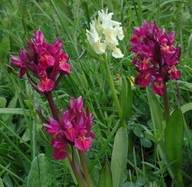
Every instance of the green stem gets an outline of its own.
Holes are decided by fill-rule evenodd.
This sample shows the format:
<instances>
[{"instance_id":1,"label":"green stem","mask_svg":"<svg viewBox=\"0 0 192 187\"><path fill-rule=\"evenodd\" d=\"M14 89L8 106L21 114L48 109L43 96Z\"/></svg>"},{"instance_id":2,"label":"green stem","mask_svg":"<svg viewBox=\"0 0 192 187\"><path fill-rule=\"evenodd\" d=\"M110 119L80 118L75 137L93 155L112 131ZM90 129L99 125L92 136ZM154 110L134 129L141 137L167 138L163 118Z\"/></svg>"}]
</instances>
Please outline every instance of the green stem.
<instances>
[{"instance_id":1,"label":"green stem","mask_svg":"<svg viewBox=\"0 0 192 187\"><path fill-rule=\"evenodd\" d=\"M122 113L120 105L116 92L115 88L111 74L107 59L107 57L106 57L104 62L106 70L109 83L111 91L112 91L112 94L114 101L115 102L118 113L120 120L122 120Z\"/></svg>"},{"instance_id":2,"label":"green stem","mask_svg":"<svg viewBox=\"0 0 192 187\"><path fill-rule=\"evenodd\" d=\"M164 115L166 123L168 123L169 117L170 119L169 105L168 97L166 83L164 85L164 93L163 97L164 105Z\"/></svg>"},{"instance_id":3,"label":"green stem","mask_svg":"<svg viewBox=\"0 0 192 187\"><path fill-rule=\"evenodd\" d=\"M84 187L84 186L77 172L76 171L75 167L73 163L71 155L68 155L67 159L68 157L68 159L74 174L76 179L79 186L80 187Z\"/></svg>"},{"instance_id":4,"label":"green stem","mask_svg":"<svg viewBox=\"0 0 192 187\"><path fill-rule=\"evenodd\" d=\"M80 159L82 167L84 173L85 179L87 183L88 187L92 187L92 183L90 178L86 164L83 152L79 150L78 152L79 152Z\"/></svg>"}]
</instances>

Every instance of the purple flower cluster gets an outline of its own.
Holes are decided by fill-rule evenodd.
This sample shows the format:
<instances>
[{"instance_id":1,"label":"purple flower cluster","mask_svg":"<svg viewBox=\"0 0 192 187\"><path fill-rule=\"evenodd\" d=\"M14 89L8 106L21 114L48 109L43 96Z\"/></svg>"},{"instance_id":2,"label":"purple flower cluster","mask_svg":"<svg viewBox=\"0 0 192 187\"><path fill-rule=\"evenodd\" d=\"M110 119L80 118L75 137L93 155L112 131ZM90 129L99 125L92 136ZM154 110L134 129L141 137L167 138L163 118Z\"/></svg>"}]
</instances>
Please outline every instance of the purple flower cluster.
<instances>
[{"instance_id":1,"label":"purple flower cluster","mask_svg":"<svg viewBox=\"0 0 192 187\"><path fill-rule=\"evenodd\" d=\"M10 62L13 64L19 68L20 68L19 77L20 78L22 78L25 73L26 73L32 85L37 91L42 93L45 92L49 92L53 90L58 76L58 73L63 74L69 75L71 71L71 67L68 63L69 58L62 49L63 42L60 41L60 39L56 39L54 43L52 45L45 42L44 40L44 36L39 30L34 32L35 37L30 39L28 43L27 51L25 51L22 47L20 50L19 56L11 56L12 61ZM32 79L31 74L32 73L36 78L40 79L38 83L36 83L36 80Z\"/></svg>"},{"instance_id":2,"label":"purple flower cluster","mask_svg":"<svg viewBox=\"0 0 192 187\"><path fill-rule=\"evenodd\" d=\"M174 32L167 34L166 30L158 28L155 21L149 24L144 20L141 27L136 27L134 31L134 35L132 36L130 40L132 48L131 49L132 52L136 53L136 54L132 62L132 66L133 64L138 73L135 78L135 83L142 87L147 87L151 82L153 92L161 96L164 94L164 86L168 80L177 80L181 75L180 71L176 67L179 61L181 50L179 47L173 47L174 39Z\"/></svg>"},{"instance_id":3,"label":"purple flower cluster","mask_svg":"<svg viewBox=\"0 0 192 187\"><path fill-rule=\"evenodd\" d=\"M50 117L49 118L49 123L44 125L46 128L47 133L51 134L52 136L51 144L54 148L54 158L58 160L63 159L67 156L67 151L66 149L68 145L69 144L73 146L73 144L76 148L85 152L92 146L92 140L95 136L95 135L91 130L92 125L93 115L89 113L88 109L87 107L85 112L83 109L83 99L80 95L76 100L73 98L70 99L70 105L66 111L62 111L62 115L59 121L56 120Z\"/></svg>"}]
</instances>

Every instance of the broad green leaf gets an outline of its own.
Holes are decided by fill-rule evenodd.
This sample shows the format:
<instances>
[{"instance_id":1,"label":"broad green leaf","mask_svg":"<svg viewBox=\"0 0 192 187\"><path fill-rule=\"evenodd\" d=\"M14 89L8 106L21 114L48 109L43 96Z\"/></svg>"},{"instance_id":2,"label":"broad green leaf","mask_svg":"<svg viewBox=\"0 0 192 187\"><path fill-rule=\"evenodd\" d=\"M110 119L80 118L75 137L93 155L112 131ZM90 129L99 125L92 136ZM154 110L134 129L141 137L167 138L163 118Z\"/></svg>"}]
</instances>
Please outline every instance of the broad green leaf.
<instances>
[{"instance_id":1,"label":"broad green leaf","mask_svg":"<svg viewBox=\"0 0 192 187\"><path fill-rule=\"evenodd\" d=\"M14 187L12 180L9 174L8 173L4 175L3 178L3 183L6 185L4 186L10 187Z\"/></svg>"},{"instance_id":2,"label":"broad green leaf","mask_svg":"<svg viewBox=\"0 0 192 187\"><path fill-rule=\"evenodd\" d=\"M191 109L192 111L192 103L188 103L186 104L182 106L181 105L181 110L183 114L186 112L190 111Z\"/></svg>"},{"instance_id":3,"label":"broad green leaf","mask_svg":"<svg viewBox=\"0 0 192 187\"><path fill-rule=\"evenodd\" d=\"M155 94L153 94L151 90L147 89L147 93L148 99L150 110L154 131L155 136L159 133L157 132L161 133L163 129L163 123L162 125L163 119L163 114L162 109L158 100Z\"/></svg>"},{"instance_id":4,"label":"broad green leaf","mask_svg":"<svg viewBox=\"0 0 192 187\"><path fill-rule=\"evenodd\" d=\"M165 157L165 148L163 140L163 138L161 139L159 138L164 136L163 123L164 119L163 116L163 112L159 102L156 95L150 90L147 87L147 93L149 106L150 108L151 117L153 126L154 136L155 136L154 140L158 140L157 144L158 146L158 150L161 157L163 160Z\"/></svg>"},{"instance_id":5,"label":"broad green leaf","mask_svg":"<svg viewBox=\"0 0 192 187\"><path fill-rule=\"evenodd\" d=\"M188 140L191 150L192 150L192 144L191 133L185 121L184 126L184 128L186 136ZM192 110L192 103L188 103L186 104L182 106L181 105L181 110L183 114L191 110Z\"/></svg>"},{"instance_id":6,"label":"broad green leaf","mask_svg":"<svg viewBox=\"0 0 192 187\"><path fill-rule=\"evenodd\" d=\"M33 161L31 165L31 167L28 178L27 183L27 187L50 187L54 186L54 179L53 175L54 171L49 162L47 161L45 156L43 155L45 154L39 154Z\"/></svg>"},{"instance_id":7,"label":"broad green leaf","mask_svg":"<svg viewBox=\"0 0 192 187\"><path fill-rule=\"evenodd\" d=\"M111 187L113 186L112 181L112 176L110 168L107 162L103 165L100 175L99 183L99 187Z\"/></svg>"},{"instance_id":8,"label":"broad green leaf","mask_svg":"<svg viewBox=\"0 0 192 187\"><path fill-rule=\"evenodd\" d=\"M122 77L122 82L120 96L120 105L122 110L123 116L123 117L125 120L125 121L129 120L131 116L132 102L132 92L130 80L125 77Z\"/></svg>"},{"instance_id":9,"label":"broad green leaf","mask_svg":"<svg viewBox=\"0 0 192 187\"><path fill-rule=\"evenodd\" d=\"M1 177L0 180L0 187L4 187Z\"/></svg>"},{"instance_id":10,"label":"broad green leaf","mask_svg":"<svg viewBox=\"0 0 192 187\"><path fill-rule=\"evenodd\" d=\"M122 185L125 174L126 165L127 163L128 145L128 137L126 128L122 127L120 127L116 134L114 141L113 149L112 153L111 168L113 184L113 187L119 187Z\"/></svg>"},{"instance_id":11,"label":"broad green leaf","mask_svg":"<svg viewBox=\"0 0 192 187\"><path fill-rule=\"evenodd\" d=\"M191 83L184 81L179 80L178 82L180 90L181 89L186 90L192 92L192 83Z\"/></svg>"},{"instance_id":12,"label":"broad green leaf","mask_svg":"<svg viewBox=\"0 0 192 187\"><path fill-rule=\"evenodd\" d=\"M171 167L175 177L178 178L181 176L181 172L182 158L182 154L183 136L183 130L185 121L182 113L180 109L176 109L172 114L168 122L165 133L165 144L167 156L167 160Z\"/></svg>"}]
</instances>

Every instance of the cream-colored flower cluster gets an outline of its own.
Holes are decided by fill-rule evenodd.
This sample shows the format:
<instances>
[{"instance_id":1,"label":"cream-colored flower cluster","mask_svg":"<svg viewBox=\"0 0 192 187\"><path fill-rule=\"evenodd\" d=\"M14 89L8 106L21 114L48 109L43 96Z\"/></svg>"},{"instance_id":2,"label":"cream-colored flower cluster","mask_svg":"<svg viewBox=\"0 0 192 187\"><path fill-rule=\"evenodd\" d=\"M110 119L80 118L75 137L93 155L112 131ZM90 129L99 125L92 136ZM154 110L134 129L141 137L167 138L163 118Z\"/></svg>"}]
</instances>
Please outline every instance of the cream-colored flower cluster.
<instances>
[{"instance_id":1,"label":"cream-colored flower cluster","mask_svg":"<svg viewBox=\"0 0 192 187\"><path fill-rule=\"evenodd\" d=\"M116 21L112 20L112 17L113 13L108 13L108 9L106 9L105 13L103 10L99 11L98 12L98 19L93 20L90 25L90 30L86 30L86 34L89 42L94 51L98 54L104 54L107 50L111 50L112 52L112 56L116 58L121 58L124 56L119 48L117 47L119 43L118 44L118 40L122 40L124 37L123 30L121 26L121 23Z\"/></svg>"}]
</instances>

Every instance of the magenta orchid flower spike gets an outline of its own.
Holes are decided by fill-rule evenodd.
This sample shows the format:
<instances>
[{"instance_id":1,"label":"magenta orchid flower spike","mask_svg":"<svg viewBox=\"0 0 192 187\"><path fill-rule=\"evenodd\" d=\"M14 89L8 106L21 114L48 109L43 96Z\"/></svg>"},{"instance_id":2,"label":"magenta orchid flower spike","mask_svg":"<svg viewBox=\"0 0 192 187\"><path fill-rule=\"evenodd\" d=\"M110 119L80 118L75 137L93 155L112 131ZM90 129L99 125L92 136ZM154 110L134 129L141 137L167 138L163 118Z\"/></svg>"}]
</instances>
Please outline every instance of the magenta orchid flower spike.
<instances>
[{"instance_id":1,"label":"magenta orchid flower spike","mask_svg":"<svg viewBox=\"0 0 192 187\"><path fill-rule=\"evenodd\" d=\"M95 136L95 134L91 131L92 125L93 116L89 111L87 107L85 111L83 109L83 99L81 96L76 99L72 98L70 100L70 105L66 111L62 111L62 115L59 121L56 120L50 117L49 118L49 123L43 125L46 127L46 132L52 135L51 145L53 146L54 150L54 158L58 160L64 159L67 155L67 151L66 149L68 145L72 145L73 146L79 150L86 152L92 145L92 140Z\"/></svg>"},{"instance_id":2,"label":"magenta orchid flower spike","mask_svg":"<svg viewBox=\"0 0 192 187\"><path fill-rule=\"evenodd\" d=\"M135 83L141 87L145 87L151 84L153 92L161 96L164 94L164 86L168 80L177 80L181 76L181 72L176 68L177 64L178 64L181 53L181 48L173 46L175 33L173 32L167 34L166 30L158 28L155 21L149 24L144 20L141 27L135 27L134 34L130 40L132 48L130 50L136 54L131 64L134 65L136 70L138 73L135 78Z\"/></svg>"},{"instance_id":3,"label":"magenta orchid flower spike","mask_svg":"<svg viewBox=\"0 0 192 187\"><path fill-rule=\"evenodd\" d=\"M26 51L22 48L20 51L19 56L12 56L11 54L11 63L17 67L20 68L19 77L21 79L26 72L28 78L34 89L40 93L49 92L53 90L56 85L57 87L58 81L61 79L58 79L58 74L63 75L63 74L68 75L69 75L72 69L70 65L68 63L69 58L62 49L63 42L60 41L60 39L56 39L54 43L52 45L45 42L44 40L44 36L39 30L34 32L35 37L30 39L28 43L27 51ZM32 75L38 79L39 79L38 83L35 78L33 80Z\"/></svg>"}]
</instances>

